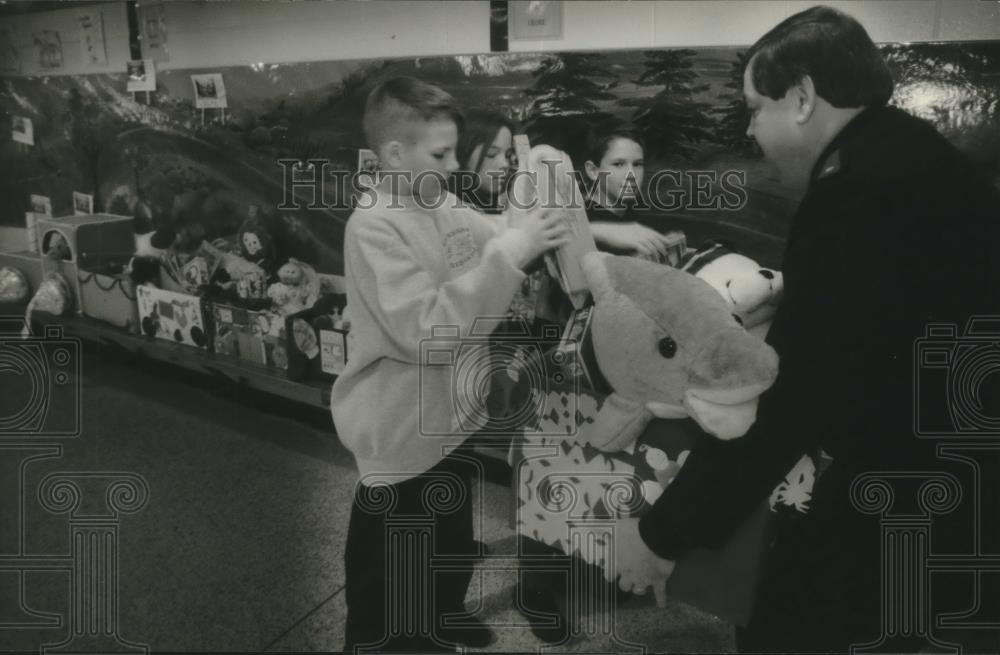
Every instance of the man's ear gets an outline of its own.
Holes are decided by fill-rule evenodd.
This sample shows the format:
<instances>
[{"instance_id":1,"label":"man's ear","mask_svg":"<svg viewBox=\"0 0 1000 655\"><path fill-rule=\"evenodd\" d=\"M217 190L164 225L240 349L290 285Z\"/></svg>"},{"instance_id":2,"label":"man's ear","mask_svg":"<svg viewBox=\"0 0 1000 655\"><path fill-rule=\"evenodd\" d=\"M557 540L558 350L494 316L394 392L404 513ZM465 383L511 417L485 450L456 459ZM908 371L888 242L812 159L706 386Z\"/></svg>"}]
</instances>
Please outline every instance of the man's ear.
<instances>
[{"instance_id":1,"label":"man's ear","mask_svg":"<svg viewBox=\"0 0 1000 655\"><path fill-rule=\"evenodd\" d=\"M587 160L584 165L585 172L587 176L592 182L596 182L598 179L599 170L598 166L591 161Z\"/></svg>"},{"instance_id":2,"label":"man's ear","mask_svg":"<svg viewBox=\"0 0 1000 655\"><path fill-rule=\"evenodd\" d=\"M392 169L399 169L402 163L403 145L401 142L393 140L385 144L381 150L380 156Z\"/></svg>"},{"instance_id":3,"label":"man's ear","mask_svg":"<svg viewBox=\"0 0 1000 655\"><path fill-rule=\"evenodd\" d=\"M793 94L794 107L796 114L796 123L801 124L808 122L816 108L816 103L818 98L813 81L809 75L804 75L800 81L788 91Z\"/></svg>"}]
</instances>

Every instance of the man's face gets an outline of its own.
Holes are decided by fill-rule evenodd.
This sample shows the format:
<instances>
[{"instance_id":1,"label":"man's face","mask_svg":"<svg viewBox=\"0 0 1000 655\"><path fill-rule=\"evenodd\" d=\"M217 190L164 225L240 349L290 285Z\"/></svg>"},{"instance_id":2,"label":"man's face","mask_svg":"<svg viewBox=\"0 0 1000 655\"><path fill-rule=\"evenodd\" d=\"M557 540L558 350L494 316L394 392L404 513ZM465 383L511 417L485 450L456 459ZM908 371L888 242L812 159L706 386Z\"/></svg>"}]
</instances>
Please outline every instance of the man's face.
<instances>
[{"instance_id":1,"label":"man's face","mask_svg":"<svg viewBox=\"0 0 1000 655\"><path fill-rule=\"evenodd\" d=\"M459 167L454 153L458 137L458 131L455 122L449 119L439 119L417 125L412 129L408 139L401 143L399 154L399 170L409 175L413 186L413 194L429 199L434 199L447 189L447 179Z\"/></svg>"},{"instance_id":2,"label":"man's face","mask_svg":"<svg viewBox=\"0 0 1000 655\"><path fill-rule=\"evenodd\" d=\"M751 114L747 135L755 139L769 162L776 166L782 182L794 186L802 186L808 178L809 170L803 156L803 130L797 119L799 115L792 87L783 98L776 100L758 93L753 84L752 75L753 61L750 61L744 74L743 86L744 96Z\"/></svg>"}]
</instances>

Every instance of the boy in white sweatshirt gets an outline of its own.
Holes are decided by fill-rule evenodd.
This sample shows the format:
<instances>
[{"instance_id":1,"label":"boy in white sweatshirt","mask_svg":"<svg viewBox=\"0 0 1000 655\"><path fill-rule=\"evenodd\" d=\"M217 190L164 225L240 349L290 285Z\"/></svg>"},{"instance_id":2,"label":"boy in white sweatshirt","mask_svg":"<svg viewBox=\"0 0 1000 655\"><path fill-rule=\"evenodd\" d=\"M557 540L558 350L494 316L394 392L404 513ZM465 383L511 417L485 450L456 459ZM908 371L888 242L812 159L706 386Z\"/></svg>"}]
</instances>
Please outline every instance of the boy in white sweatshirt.
<instances>
[{"instance_id":1,"label":"boy in white sweatshirt","mask_svg":"<svg viewBox=\"0 0 1000 655\"><path fill-rule=\"evenodd\" d=\"M383 179L350 216L345 235L346 317L351 322L348 365L332 386L331 409L340 440L354 453L359 470L345 553L347 617L345 653L365 645L382 650L451 652L456 644L481 647L492 641L488 627L473 619L460 620L463 626L444 626L443 614L462 615L475 554L468 461L449 453L474 431L475 416L462 416L470 401L454 379L464 377L452 366L429 365L424 361L429 343L435 352L458 355L460 340L483 335L469 333L476 319L502 317L525 276L522 269L540 254L568 241L567 226L555 210L520 212L499 234L491 222L447 193L446 179L458 167L454 151L462 118L450 95L437 87L406 77L385 81L370 92L363 116L368 145L380 155ZM468 564L467 570L432 571L431 556L450 555ZM452 338L432 340L436 328L452 331Z\"/></svg>"}]
</instances>

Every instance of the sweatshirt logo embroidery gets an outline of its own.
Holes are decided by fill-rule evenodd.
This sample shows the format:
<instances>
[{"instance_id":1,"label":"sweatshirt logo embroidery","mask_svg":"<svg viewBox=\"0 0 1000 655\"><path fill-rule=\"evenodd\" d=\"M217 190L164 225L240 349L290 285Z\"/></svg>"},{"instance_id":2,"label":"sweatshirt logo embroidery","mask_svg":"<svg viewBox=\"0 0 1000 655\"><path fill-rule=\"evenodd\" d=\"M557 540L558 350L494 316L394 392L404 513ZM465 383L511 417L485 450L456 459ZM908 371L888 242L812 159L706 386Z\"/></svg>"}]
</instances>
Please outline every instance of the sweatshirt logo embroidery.
<instances>
[{"instance_id":1,"label":"sweatshirt logo embroidery","mask_svg":"<svg viewBox=\"0 0 1000 655\"><path fill-rule=\"evenodd\" d=\"M478 251L471 231L466 227L462 227L449 231L444 236L444 246L449 267L453 269L462 267L475 257Z\"/></svg>"}]
</instances>

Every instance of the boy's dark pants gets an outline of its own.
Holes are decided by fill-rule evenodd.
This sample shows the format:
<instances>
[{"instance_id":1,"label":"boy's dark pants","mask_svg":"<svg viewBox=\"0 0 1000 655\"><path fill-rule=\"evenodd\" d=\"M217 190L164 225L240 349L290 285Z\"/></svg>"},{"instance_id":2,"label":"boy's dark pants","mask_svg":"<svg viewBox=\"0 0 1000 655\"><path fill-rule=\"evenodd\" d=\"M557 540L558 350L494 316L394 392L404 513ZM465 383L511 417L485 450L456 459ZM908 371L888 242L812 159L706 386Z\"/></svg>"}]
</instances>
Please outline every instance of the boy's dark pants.
<instances>
[{"instance_id":1,"label":"boy's dark pants","mask_svg":"<svg viewBox=\"0 0 1000 655\"><path fill-rule=\"evenodd\" d=\"M345 552L347 617L344 652L368 651L451 652L455 649L439 637L444 613L464 613L464 601L471 578L475 551L470 482L471 465L452 454L423 474L386 487L364 487L359 483L355 491ZM465 565L460 570L444 572L431 565L431 554L461 556Z\"/></svg>"}]
</instances>

